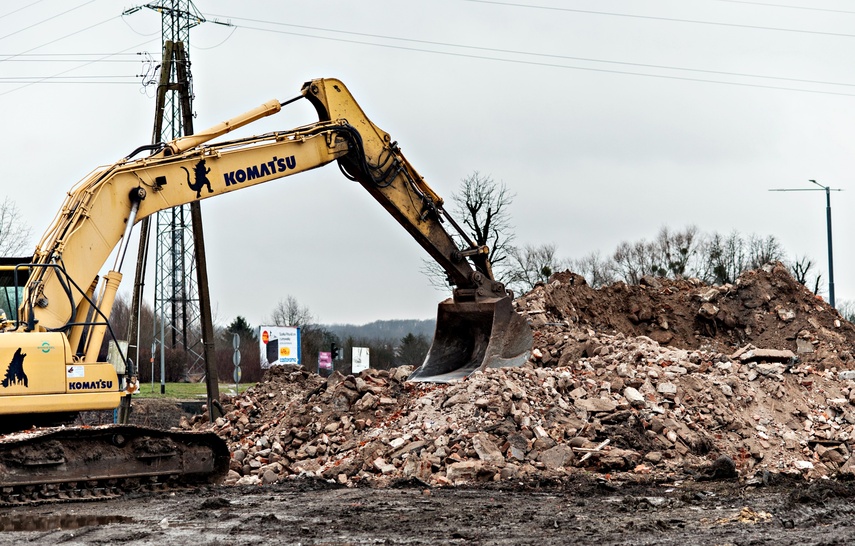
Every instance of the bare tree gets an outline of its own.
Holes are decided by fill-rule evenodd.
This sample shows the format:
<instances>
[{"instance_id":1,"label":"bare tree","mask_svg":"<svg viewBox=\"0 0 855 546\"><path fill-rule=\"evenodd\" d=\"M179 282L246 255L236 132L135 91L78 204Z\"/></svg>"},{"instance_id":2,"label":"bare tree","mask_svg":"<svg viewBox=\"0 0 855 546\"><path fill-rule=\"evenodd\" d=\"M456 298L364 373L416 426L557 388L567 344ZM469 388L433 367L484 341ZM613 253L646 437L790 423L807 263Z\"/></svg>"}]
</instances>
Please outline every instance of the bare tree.
<instances>
[{"instance_id":1,"label":"bare tree","mask_svg":"<svg viewBox=\"0 0 855 546\"><path fill-rule=\"evenodd\" d=\"M526 245L522 248L513 248L510 253L511 263L508 278L508 284L514 289L524 293L532 290L537 282L546 282L559 266L555 256L556 248L554 244L545 244L540 246Z\"/></svg>"},{"instance_id":2,"label":"bare tree","mask_svg":"<svg viewBox=\"0 0 855 546\"><path fill-rule=\"evenodd\" d=\"M779 241L772 235L764 237L753 234L746 238L735 230L726 236L716 232L708 235L699 232L696 226L690 226L681 231L673 231L663 226L654 241L621 242L609 258L601 260L598 253L591 254L580 260L570 261L571 266L595 288L621 279L628 284L637 284L643 276L648 275L675 278L694 276L709 284L719 284L732 283L746 270L759 268L768 263L785 260L785 253ZM812 264L804 258L788 265L795 276L802 284L807 284L807 274ZM817 277L814 292L818 294L819 282Z\"/></svg>"},{"instance_id":3,"label":"bare tree","mask_svg":"<svg viewBox=\"0 0 855 546\"><path fill-rule=\"evenodd\" d=\"M663 226L660 230L655 241L656 251L660 254L656 260L665 271L666 277L681 278L691 274L696 267L693 262L697 261L701 239L696 226L692 225L681 231L671 231L667 226Z\"/></svg>"},{"instance_id":4,"label":"bare tree","mask_svg":"<svg viewBox=\"0 0 855 546\"><path fill-rule=\"evenodd\" d=\"M23 221L21 213L14 201L6 196L1 204L0 202L0 255L7 256L19 256L23 253L34 250L29 248L30 242L31 228Z\"/></svg>"},{"instance_id":5,"label":"bare tree","mask_svg":"<svg viewBox=\"0 0 855 546\"><path fill-rule=\"evenodd\" d=\"M737 231L733 231L730 235L724 236L716 232L711 235L703 245L703 263L699 276L702 280L710 284L722 284L734 282L741 272L747 269L747 258L744 239Z\"/></svg>"},{"instance_id":6,"label":"bare tree","mask_svg":"<svg viewBox=\"0 0 855 546\"><path fill-rule=\"evenodd\" d=\"M570 260L567 264L570 270L584 277L590 286L597 288L610 284L616 281L615 270L613 262L608 258L605 259L601 258L599 251L595 251L577 260Z\"/></svg>"},{"instance_id":7,"label":"bare tree","mask_svg":"<svg viewBox=\"0 0 855 546\"><path fill-rule=\"evenodd\" d=\"M702 261L698 276L707 283L714 284L733 283L742 272L752 269L757 269L770 262L785 260L785 254L778 240L772 235L763 238L753 233L746 239L739 232L735 230L726 236L714 232L701 247Z\"/></svg>"},{"instance_id":8,"label":"bare tree","mask_svg":"<svg viewBox=\"0 0 855 546\"><path fill-rule=\"evenodd\" d=\"M665 276L666 270L662 267L656 243L643 240L632 243L622 241L611 256L616 278L630 284L638 284L643 276L649 275L658 276Z\"/></svg>"},{"instance_id":9,"label":"bare tree","mask_svg":"<svg viewBox=\"0 0 855 546\"><path fill-rule=\"evenodd\" d=\"M508 209L516 196L510 192L504 183L498 183L488 176L483 176L476 170L472 175L463 179L460 190L452 196L456 213L473 236L474 242L478 245L487 245L490 249L489 259L494 268L500 269L508 259L514 237L513 229Z\"/></svg>"},{"instance_id":10,"label":"bare tree","mask_svg":"<svg viewBox=\"0 0 855 546\"><path fill-rule=\"evenodd\" d=\"M757 269L770 262L781 261L785 260L785 254L780 243L774 235L769 235L764 238L752 233L748 238L746 246L747 246L748 261L746 269Z\"/></svg>"},{"instance_id":11,"label":"bare tree","mask_svg":"<svg viewBox=\"0 0 855 546\"><path fill-rule=\"evenodd\" d=\"M812 271L815 269L813 261L806 255L801 257L797 256L786 265L795 280L808 287L808 283L813 275ZM815 276L817 279L817 284L819 284L819 279L820 275L818 272ZM816 290L814 290L814 294L817 294Z\"/></svg>"},{"instance_id":12,"label":"bare tree","mask_svg":"<svg viewBox=\"0 0 855 546\"><path fill-rule=\"evenodd\" d=\"M508 265L510 253L513 247L514 231L510 218L509 208L515 196L510 192L505 184L495 182L491 177L482 175L476 171L469 176L463 179L458 190L451 197L452 208L451 213L477 246L489 246L490 252L488 257L493 268L494 277L501 282L507 282L509 275ZM425 260L422 270L436 288L446 289L448 285L446 274L437 263ZM457 234L452 234L460 247L467 246Z\"/></svg>"},{"instance_id":13,"label":"bare tree","mask_svg":"<svg viewBox=\"0 0 855 546\"><path fill-rule=\"evenodd\" d=\"M590 256L583 260L582 266L587 268L596 267L598 272L591 284L596 286L616 280L621 280L630 284L637 284L643 276L651 276L680 278L693 274L697 267L702 239L695 226L690 226L681 231L672 231L667 226L663 226L653 241L640 240L635 242L622 241L608 260L600 262L598 256Z\"/></svg>"},{"instance_id":14,"label":"bare tree","mask_svg":"<svg viewBox=\"0 0 855 546\"><path fill-rule=\"evenodd\" d=\"M301 306L295 297L289 295L284 299L280 299L273 311L270 319L275 326L294 326L299 327L309 325L313 320L310 310L305 306Z\"/></svg>"},{"instance_id":15,"label":"bare tree","mask_svg":"<svg viewBox=\"0 0 855 546\"><path fill-rule=\"evenodd\" d=\"M837 307L838 311L842 317L850 322L855 322L855 301L851 300L844 300L837 303Z\"/></svg>"}]
</instances>

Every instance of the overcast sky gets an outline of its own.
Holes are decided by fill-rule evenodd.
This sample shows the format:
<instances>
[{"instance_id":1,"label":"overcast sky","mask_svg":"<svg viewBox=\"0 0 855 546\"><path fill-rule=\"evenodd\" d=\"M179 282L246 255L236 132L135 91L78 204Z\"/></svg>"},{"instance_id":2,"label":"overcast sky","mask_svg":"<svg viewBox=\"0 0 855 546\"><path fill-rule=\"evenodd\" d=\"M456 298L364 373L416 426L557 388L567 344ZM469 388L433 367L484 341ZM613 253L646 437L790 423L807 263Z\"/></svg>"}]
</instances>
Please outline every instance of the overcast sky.
<instances>
[{"instance_id":1,"label":"overcast sky","mask_svg":"<svg viewBox=\"0 0 855 546\"><path fill-rule=\"evenodd\" d=\"M511 210L519 244L555 244L561 258L577 258L597 250L608 255L621 240L652 239L663 225L678 230L692 224L704 232L776 235L790 255L809 255L827 273L825 197L824 192L777 193L772 188L812 188L809 179L846 191L832 193L836 300L855 299L852 204L853 134L855 111L855 6L844 0L562 0L474 1L328 0L324 2L195 0L205 18L234 24L230 27L207 22L192 29L190 43L197 131L271 100L296 97L303 82L318 77L341 78L374 123L390 133L419 172L440 195L447 197L475 170L505 184L517 195ZM154 88L142 86L146 55L158 62L161 55L160 15L148 8L123 17L122 10L135 6L106 0L12 0L0 7L0 103L2 110L3 195L13 198L34 230L33 246L58 210L67 190L96 166L112 163L151 139ZM432 288L420 270L427 255L360 186L345 179L335 165L202 202L215 321L227 323L240 314L255 326L265 321L279 300L291 294L323 324L434 317L437 303L449 295ZM306 100L243 130L242 135L289 129L316 120ZM124 291L133 281L133 267L126 265Z\"/></svg>"}]
</instances>

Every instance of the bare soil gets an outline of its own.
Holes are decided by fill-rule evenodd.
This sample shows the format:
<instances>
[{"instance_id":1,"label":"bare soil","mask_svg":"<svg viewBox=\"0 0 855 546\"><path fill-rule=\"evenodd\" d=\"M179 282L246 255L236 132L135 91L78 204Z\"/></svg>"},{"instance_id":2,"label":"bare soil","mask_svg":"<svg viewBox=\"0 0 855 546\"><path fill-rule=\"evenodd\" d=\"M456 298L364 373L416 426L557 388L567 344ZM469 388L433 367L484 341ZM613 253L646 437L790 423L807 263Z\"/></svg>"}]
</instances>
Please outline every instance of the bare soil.
<instances>
[{"instance_id":1,"label":"bare soil","mask_svg":"<svg viewBox=\"0 0 855 546\"><path fill-rule=\"evenodd\" d=\"M319 480L300 480L263 487L212 487L183 492L130 496L118 501L67 504L6 510L0 514L0 544L123 544L146 545L181 544L253 545L260 544L343 545L395 544L424 545L449 544L506 545L613 544L699 545L704 544L848 544L853 530L853 484L828 481L809 484L796 482L774 483L762 488L747 488L735 482L635 484L610 482L602 479L578 477L566 484L524 485L478 488L427 488L409 485L382 489L338 487Z\"/></svg>"}]
</instances>

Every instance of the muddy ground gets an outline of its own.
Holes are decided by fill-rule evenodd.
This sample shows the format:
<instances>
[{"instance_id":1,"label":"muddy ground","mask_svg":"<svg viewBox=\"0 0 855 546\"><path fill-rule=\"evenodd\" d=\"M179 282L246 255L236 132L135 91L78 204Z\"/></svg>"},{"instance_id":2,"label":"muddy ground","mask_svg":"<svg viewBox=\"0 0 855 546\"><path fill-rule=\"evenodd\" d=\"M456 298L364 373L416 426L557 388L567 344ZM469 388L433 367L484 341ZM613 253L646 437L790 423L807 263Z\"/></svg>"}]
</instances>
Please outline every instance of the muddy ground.
<instances>
[{"instance_id":1,"label":"muddy ground","mask_svg":"<svg viewBox=\"0 0 855 546\"><path fill-rule=\"evenodd\" d=\"M414 484L383 489L337 487L320 481L302 480L263 487L216 487L183 492L130 496L119 500L7 509L0 512L0 544L123 544L146 545L182 544L253 545L259 544L324 545L412 544L554 545L571 543L592 544L846 544L852 540L855 485L828 480L814 483L787 482L751 489L734 482L638 484L618 484L595 478L580 478L562 485L473 488L428 488Z\"/></svg>"}]
</instances>

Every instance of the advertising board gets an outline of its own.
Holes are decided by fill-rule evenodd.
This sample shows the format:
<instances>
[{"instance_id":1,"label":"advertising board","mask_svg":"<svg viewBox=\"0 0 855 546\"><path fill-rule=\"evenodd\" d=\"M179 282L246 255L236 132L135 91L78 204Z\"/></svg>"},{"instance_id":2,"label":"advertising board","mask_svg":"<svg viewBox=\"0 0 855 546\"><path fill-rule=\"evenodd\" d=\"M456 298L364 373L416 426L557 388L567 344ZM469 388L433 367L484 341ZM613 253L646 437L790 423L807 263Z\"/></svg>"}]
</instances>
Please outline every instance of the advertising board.
<instances>
[{"instance_id":1,"label":"advertising board","mask_svg":"<svg viewBox=\"0 0 855 546\"><path fill-rule=\"evenodd\" d=\"M300 365L300 328L283 326L260 326L259 331L259 338L261 361L261 368L266 369L274 365Z\"/></svg>"}]
</instances>

